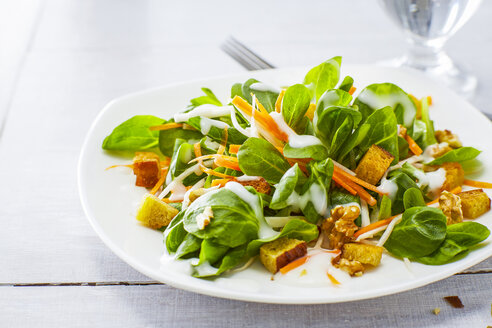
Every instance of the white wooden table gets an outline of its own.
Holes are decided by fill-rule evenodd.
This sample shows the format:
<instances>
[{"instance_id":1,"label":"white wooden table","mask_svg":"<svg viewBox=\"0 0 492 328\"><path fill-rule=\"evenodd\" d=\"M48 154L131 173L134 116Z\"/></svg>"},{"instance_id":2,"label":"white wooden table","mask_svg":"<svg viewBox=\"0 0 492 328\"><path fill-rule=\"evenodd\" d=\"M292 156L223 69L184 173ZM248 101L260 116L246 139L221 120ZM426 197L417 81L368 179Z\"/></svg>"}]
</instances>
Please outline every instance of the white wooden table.
<instances>
[{"instance_id":1,"label":"white wooden table","mask_svg":"<svg viewBox=\"0 0 492 328\"><path fill-rule=\"evenodd\" d=\"M20 0L0 2L0 119L5 118L0 143L0 327L182 327L186 326L227 327L257 326L300 327L308 326L323 327L361 326L374 327L485 327L492 324L492 259L441 282L406 293L364 301L330 305L302 306L267 305L226 300L185 292L153 281L134 270L114 255L99 239L89 225L80 206L76 178L77 159L85 134L100 109L113 98L131 92L163 84L244 71L239 65L219 50L219 43L230 33L245 42L277 66L316 64L333 55L343 55L345 63L370 63L400 54L404 47L400 32L391 24L374 1L221 1L149 1L87 0L81 1ZM492 113L489 91L492 87L492 37L491 28L492 2L484 1L480 11L448 44L450 55L466 63L480 78L480 90L472 102L481 109ZM458 294L466 306L462 309L451 308L441 297ZM436 317L431 310L441 307L441 313Z\"/></svg>"}]
</instances>

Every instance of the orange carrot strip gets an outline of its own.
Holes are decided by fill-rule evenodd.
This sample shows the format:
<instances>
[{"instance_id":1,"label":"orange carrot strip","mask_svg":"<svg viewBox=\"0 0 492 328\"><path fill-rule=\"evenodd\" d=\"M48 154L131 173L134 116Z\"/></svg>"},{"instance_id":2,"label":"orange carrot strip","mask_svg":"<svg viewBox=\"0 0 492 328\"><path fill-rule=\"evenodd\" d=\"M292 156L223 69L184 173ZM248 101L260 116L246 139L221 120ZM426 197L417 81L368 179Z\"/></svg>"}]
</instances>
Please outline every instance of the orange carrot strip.
<instances>
[{"instance_id":1,"label":"orange carrot strip","mask_svg":"<svg viewBox=\"0 0 492 328\"><path fill-rule=\"evenodd\" d=\"M131 164L127 164L129 165L113 165L106 168L105 170L107 170L118 167L125 167L132 168L133 170L133 165Z\"/></svg>"},{"instance_id":2,"label":"orange carrot strip","mask_svg":"<svg viewBox=\"0 0 492 328\"><path fill-rule=\"evenodd\" d=\"M218 177L223 178L227 178L234 179L235 177L233 176L221 173L208 168L201 164L200 163L199 167L201 171L209 175L217 176Z\"/></svg>"},{"instance_id":3,"label":"orange carrot strip","mask_svg":"<svg viewBox=\"0 0 492 328\"><path fill-rule=\"evenodd\" d=\"M367 189L375 192L381 195L385 195L388 193L385 193L378 189L377 187L370 184L365 181L358 178L346 172L340 168L336 166L334 166L334 172L336 172L357 184Z\"/></svg>"},{"instance_id":4,"label":"orange carrot strip","mask_svg":"<svg viewBox=\"0 0 492 328\"><path fill-rule=\"evenodd\" d=\"M421 118L422 111L421 110L421 103L416 97L411 94L408 94L412 101L416 107L417 111L416 112L416 118L419 119Z\"/></svg>"},{"instance_id":5,"label":"orange carrot strip","mask_svg":"<svg viewBox=\"0 0 492 328\"><path fill-rule=\"evenodd\" d=\"M357 89L355 87L351 86L351 88L350 88L348 93L351 95L355 94L354 93Z\"/></svg>"},{"instance_id":6,"label":"orange carrot strip","mask_svg":"<svg viewBox=\"0 0 492 328\"><path fill-rule=\"evenodd\" d=\"M356 195L357 192L345 182L345 180L336 174L333 174L332 177L333 180L339 185L343 188L350 192L352 195Z\"/></svg>"},{"instance_id":7,"label":"orange carrot strip","mask_svg":"<svg viewBox=\"0 0 492 328\"><path fill-rule=\"evenodd\" d=\"M308 257L309 256L304 256L291 262L285 266L281 268L280 269L279 271L283 274L285 274L294 269L302 265L307 261Z\"/></svg>"},{"instance_id":8,"label":"orange carrot strip","mask_svg":"<svg viewBox=\"0 0 492 328\"><path fill-rule=\"evenodd\" d=\"M354 238L356 238L361 235L365 233L388 224L392 222L391 221L400 215L401 214L399 214L389 218L372 223L367 226L360 229L354 234Z\"/></svg>"},{"instance_id":9,"label":"orange carrot strip","mask_svg":"<svg viewBox=\"0 0 492 328\"><path fill-rule=\"evenodd\" d=\"M236 161L232 161L227 159L226 156L217 156L214 161L214 165L215 163L217 166L229 168L237 171L241 171L240 167L239 167L237 159L235 157Z\"/></svg>"},{"instance_id":10,"label":"orange carrot strip","mask_svg":"<svg viewBox=\"0 0 492 328\"><path fill-rule=\"evenodd\" d=\"M433 102L433 100L431 96L427 96L428 105L431 106Z\"/></svg>"},{"instance_id":11,"label":"orange carrot strip","mask_svg":"<svg viewBox=\"0 0 492 328\"><path fill-rule=\"evenodd\" d=\"M409 144L409 148L412 152L413 154L418 156L422 154L423 152L423 151L419 145L407 134L405 134L405 139L408 143Z\"/></svg>"},{"instance_id":12,"label":"orange carrot strip","mask_svg":"<svg viewBox=\"0 0 492 328\"><path fill-rule=\"evenodd\" d=\"M200 142L198 142L193 145L194 149L194 153L196 158L201 157L202 155L201 149L201 145Z\"/></svg>"},{"instance_id":13,"label":"orange carrot strip","mask_svg":"<svg viewBox=\"0 0 492 328\"><path fill-rule=\"evenodd\" d=\"M285 132L281 131L273 118L269 115L261 112L256 112L255 117L256 121L266 130L271 132L276 138L282 141L287 142L288 140L288 136ZM251 105L245 100L238 96L236 96L230 101L244 113L250 117L253 115L253 109Z\"/></svg>"},{"instance_id":14,"label":"orange carrot strip","mask_svg":"<svg viewBox=\"0 0 492 328\"><path fill-rule=\"evenodd\" d=\"M257 107L261 113L268 115L268 112L264 107L259 101L258 98L255 97L255 101L257 105Z\"/></svg>"},{"instance_id":15,"label":"orange carrot strip","mask_svg":"<svg viewBox=\"0 0 492 328\"><path fill-rule=\"evenodd\" d=\"M150 130L155 131L165 130L172 129L176 128L183 127L183 123L167 123L165 124L154 126L149 127Z\"/></svg>"},{"instance_id":16,"label":"orange carrot strip","mask_svg":"<svg viewBox=\"0 0 492 328\"><path fill-rule=\"evenodd\" d=\"M226 183L230 181L234 181L234 179L224 178L222 179L216 179L212 181L211 185L212 187L217 186L221 187L225 186Z\"/></svg>"},{"instance_id":17,"label":"orange carrot strip","mask_svg":"<svg viewBox=\"0 0 492 328\"><path fill-rule=\"evenodd\" d=\"M461 186L457 186L459 187L456 187L449 191L450 193L457 194L461 192L462 191L462 187ZM430 202L425 205L431 205L438 202L440 197L437 197L437 198Z\"/></svg>"},{"instance_id":18,"label":"orange carrot strip","mask_svg":"<svg viewBox=\"0 0 492 328\"><path fill-rule=\"evenodd\" d=\"M316 109L316 104L310 104L307 111L306 112L305 116L308 117L311 121L313 120Z\"/></svg>"},{"instance_id":19,"label":"orange carrot strip","mask_svg":"<svg viewBox=\"0 0 492 328\"><path fill-rule=\"evenodd\" d=\"M233 144L229 145L229 153L233 154L237 154L241 145L240 145Z\"/></svg>"},{"instance_id":20,"label":"orange carrot strip","mask_svg":"<svg viewBox=\"0 0 492 328\"><path fill-rule=\"evenodd\" d=\"M161 176L150 192L150 194L155 195L155 194L164 183L165 182L168 170L167 166L166 168L161 169Z\"/></svg>"},{"instance_id":21,"label":"orange carrot strip","mask_svg":"<svg viewBox=\"0 0 492 328\"><path fill-rule=\"evenodd\" d=\"M354 182L350 180L348 180L347 178L346 183L355 190L360 197L360 198L364 200L371 206L373 206L377 204L377 200L373 197L363 188Z\"/></svg>"},{"instance_id":22,"label":"orange carrot strip","mask_svg":"<svg viewBox=\"0 0 492 328\"><path fill-rule=\"evenodd\" d=\"M336 285L340 285L341 283L332 275L328 272L327 273L326 272L327 276L332 284Z\"/></svg>"},{"instance_id":23,"label":"orange carrot strip","mask_svg":"<svg viewBox=\"0 0 492 328\"><path fill-rule=\"evenodd\" d=\"M164 198L160 200L164 201L162 202L169 203L179 203L183 201L181 200L171 200L168 198Z\"/></svg>"},{"instance_id":24,"label":"orange carrot strip","mask_svg":"<svg viewBox=\"0 0 492 328\"><path fill-rule=\"evenodd\" d=\"M465 178L464 183L465 185L474 187L481 188L492 189L492 183L486 182L477 181L466 179Z\"/></svg>"},{"instance_id":25,"label":"orange carrot strip","mask_svg":"<svg viewBox=\"0 0 492 328\"><path fill-rule=\"evenodd\" d=\"M282 89L277 99L275 104L275 108L276 112L280 113L281 111L281 107L283 98L285 94L286 89Z\"/></svg>"}]
</instances>

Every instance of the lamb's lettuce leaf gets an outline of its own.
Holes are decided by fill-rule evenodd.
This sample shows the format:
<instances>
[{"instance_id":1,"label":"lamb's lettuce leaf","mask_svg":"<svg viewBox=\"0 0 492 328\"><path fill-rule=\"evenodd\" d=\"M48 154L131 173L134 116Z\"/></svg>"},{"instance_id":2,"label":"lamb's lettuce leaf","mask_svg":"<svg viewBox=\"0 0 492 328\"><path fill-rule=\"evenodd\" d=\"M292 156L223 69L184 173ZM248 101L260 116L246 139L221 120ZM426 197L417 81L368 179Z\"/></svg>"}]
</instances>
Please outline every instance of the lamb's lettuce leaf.
<instances>
[{"instance_id":1,"label":"lamb's lettuce leaf","mask_svg":"<svg viewBox=\"0 0 492 328\"><path fill-rule=\"evenodd\" d=\"M150 115L136 115L116 127L103 141L102 148L106 150L129 151L139 151L152 148L158 146L159 132L157 131L151 131L149 127L163 124L166 120Z\"/></svg>"},{"instance_id":2,"label":"lamb's lettuce leaf","mask_svg":"<svg viewBox=\"0 0 492 328\"><path fill-rule=\"evenodd\" d=\"M303 118L307 111L309 107L312 96L310 91L307 87L302 84L296 84L289 87L286 91L282 101L282 114L285 121L289 126L295 129L300 122Z\"/></svg>"},{"instance_id":3,"label":"lamb's lettuce leaf","mask_svg":"<svg viewBox=\"0 0 492 328\"><path fill-rule=\"evenodd\" d=\"M309 89L313 90L314 98L317 101L326 90L333 89L337 84L339 80L340 76L340 67L342 59L341 57L334 57L311 69L306 75L303 82Z\"/></svg>"},{"instance_id":4,"label":"lamb's lettuce leaf","mask_svg":"<svg viewBox=\"0 0 492 328\"><path fill-rule=\"evenodd\" d=\"M462 147L460 148L454 149L450 151L428 163L425 164L430 165L440 165L444 163L451 162L458 162L460 163L474 159L482 152L472 147Z\"/></svg>"}]
</instances>

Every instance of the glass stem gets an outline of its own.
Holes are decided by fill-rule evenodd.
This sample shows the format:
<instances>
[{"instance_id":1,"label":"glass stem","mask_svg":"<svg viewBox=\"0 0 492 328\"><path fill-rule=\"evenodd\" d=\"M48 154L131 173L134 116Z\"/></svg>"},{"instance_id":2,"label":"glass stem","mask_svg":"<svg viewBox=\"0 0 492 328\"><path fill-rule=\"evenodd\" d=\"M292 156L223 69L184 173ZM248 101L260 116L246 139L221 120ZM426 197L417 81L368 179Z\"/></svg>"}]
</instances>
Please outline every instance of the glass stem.
<instances>
[{"instance_id":1,"label":"glass stem","mask_svg":"<svg viewBox=\"0 0 492 328\"><path fill-rule=\"evenodd\" d=\"M406 59L407 65L414 68L425 71L433 70L434 71L444 71L450 69L453 65L452 61L443 50L444 42L436 40L424 41L413 38L408 38L409 48L407 52Z\"/></svg>"}]
</instances>

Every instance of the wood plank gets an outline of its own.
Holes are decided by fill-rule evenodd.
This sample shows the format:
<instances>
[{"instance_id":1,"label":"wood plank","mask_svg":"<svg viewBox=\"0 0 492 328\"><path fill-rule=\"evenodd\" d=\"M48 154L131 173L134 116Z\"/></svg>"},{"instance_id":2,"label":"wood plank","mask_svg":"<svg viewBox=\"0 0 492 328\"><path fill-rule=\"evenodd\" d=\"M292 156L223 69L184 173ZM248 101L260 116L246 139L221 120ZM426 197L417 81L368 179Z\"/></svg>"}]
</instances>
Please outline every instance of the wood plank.
<instances>
[{"instance_id":1,"label":"wood plank","mask_svg":"<svg viewBox=\"0 0 492 328\"><path fill-rule=\"evenodd\" d=\"M269 304L249 303L220 299L181 291L165 285L153 286L58 287L0 287L0 321L4 327L119 327L216 327L344 327L348 326L359 327L484 327L492 324L491 310L492 286L492 274L455 276L451 278L413 291L371 300L338 304L294 306ZM465 307L461 309L454 309L444 301L443 296L459 295ZM432 312L437 306L442 310L437 316Z\"/></svg>"}]
</instances>

